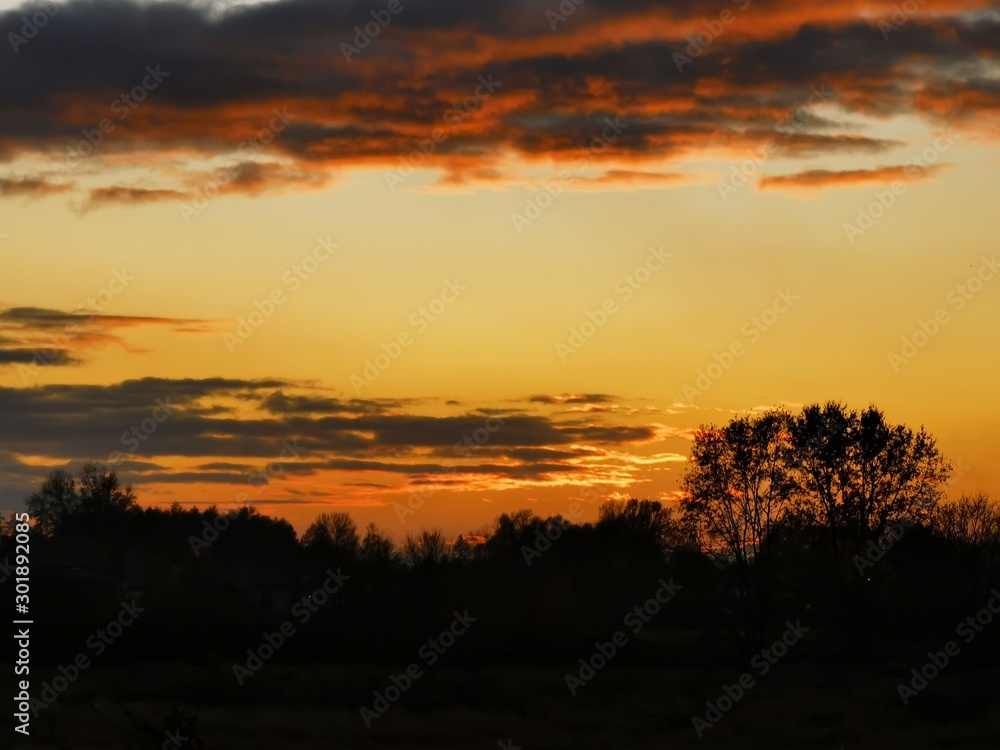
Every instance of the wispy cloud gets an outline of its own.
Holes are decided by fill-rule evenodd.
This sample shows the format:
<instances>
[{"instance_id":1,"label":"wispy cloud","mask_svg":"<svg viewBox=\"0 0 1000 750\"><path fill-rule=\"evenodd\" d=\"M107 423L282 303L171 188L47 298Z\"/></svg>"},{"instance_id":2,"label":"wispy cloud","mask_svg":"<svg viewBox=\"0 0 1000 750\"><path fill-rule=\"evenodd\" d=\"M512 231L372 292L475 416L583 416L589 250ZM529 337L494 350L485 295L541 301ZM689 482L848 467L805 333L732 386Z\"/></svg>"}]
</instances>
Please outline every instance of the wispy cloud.
<instances>
[{"instance_id":1,"label":"wispy cloud","mask_svg":"<svg viewBox=\"0 0 1000 750\"><path fill-rule=\"evenodd\" d=\"M925 166L903 165L897 166L838 171L815 169L787 175L764 177L758 182L758 187L763 190L770 189L818 189L828 187L852 187L871 183L916 182L932 178L944 165Z\"/></svg>"},{"instance_id":2,"label":"wispy cloud","mask_svg":"<svg viewBox=\"0 0 1000 750\"><path fill-rule=\"evenodd\" d=\"M79 364L87 350L100 346L117 345L134 353L145 351L131 343L116 331L148 327L164 327L175 333L202 333L211 331L221 323L209 320L146 316L110 315L94 313L87 310L66 311L34 307L17 307L0 310L0 365L34 363L52 366ZM39 351L45 351L45 356L39 357Z\"/></svg>"}]
</instances>

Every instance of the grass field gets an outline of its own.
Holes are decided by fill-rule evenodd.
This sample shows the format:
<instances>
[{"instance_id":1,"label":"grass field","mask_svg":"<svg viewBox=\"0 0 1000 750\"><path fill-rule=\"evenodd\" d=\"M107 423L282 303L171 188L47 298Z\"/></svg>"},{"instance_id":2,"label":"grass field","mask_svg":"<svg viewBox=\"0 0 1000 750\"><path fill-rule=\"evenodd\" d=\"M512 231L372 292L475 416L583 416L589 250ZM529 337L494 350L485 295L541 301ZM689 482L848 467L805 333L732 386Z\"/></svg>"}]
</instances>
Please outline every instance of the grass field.
<instances>
[{"instance_id":1,"label":"grass field","mask_svg":"<svg viewBox=\"0 0 1000 750\"><path fill-rule=\"evenodd\" d=\"M130 726L122 705L161 731L165 715L178 704L196 710L199 746L216 750L249 750L343 748L497 748L500 741L522 748L808 748L813 749L952 748L972 750L1000 747L1000 670L962 671L950 667L906 707L902 703L895 687L913 665L778 664L700 739L692 725L693 714L705 715L706 702L722 695L722 685L737 682L740 670L679 670L607 666L572 697L564 680L565 671L513 666L480 670L429 669L368 729L358 712L362 705L372 706L372 691L387 687L389 675L402 673L402 667L308 666L266 665L240 688L228 664L208 667L153 663L92 668L33 722L31 740L17 742L17 747L90 749L178 747L165 735L131 736L123 730Z\"/></svg>"}]
</instances>

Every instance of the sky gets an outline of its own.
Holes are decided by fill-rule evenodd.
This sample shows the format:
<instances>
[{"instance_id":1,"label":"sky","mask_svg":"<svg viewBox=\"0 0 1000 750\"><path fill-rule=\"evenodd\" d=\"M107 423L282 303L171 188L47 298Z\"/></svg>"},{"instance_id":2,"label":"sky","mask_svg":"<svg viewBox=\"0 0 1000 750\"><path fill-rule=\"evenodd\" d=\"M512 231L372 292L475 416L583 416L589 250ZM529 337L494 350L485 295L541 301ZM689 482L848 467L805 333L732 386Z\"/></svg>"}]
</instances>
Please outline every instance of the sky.
<instances>
[{"instance_id":1,"label":"sky","mask_svg":"<svg viewBox=\"0 0 1000 750\"><path fill-rule=\"evenodd\" d=\"M955 468L947 493L999 492L996 377L1000 356L996 183L1000 154L1000 7L983 2L738 0L517 2L283 0L248 4L94 0L22 5L2 0L0 15L0 509L17 510L50 470L110 461L144 504L254 505L303 529L320 512L348 511L361 528L373 521L394 534L435 527L451 535L484 529L498 514L520 508L563 516L582 497L584 521L608 498L636 497L676 501L695 429L751 411L836 400L858 409L874 403L894 422L926 427Z\"/></svg>"}]
</instances>

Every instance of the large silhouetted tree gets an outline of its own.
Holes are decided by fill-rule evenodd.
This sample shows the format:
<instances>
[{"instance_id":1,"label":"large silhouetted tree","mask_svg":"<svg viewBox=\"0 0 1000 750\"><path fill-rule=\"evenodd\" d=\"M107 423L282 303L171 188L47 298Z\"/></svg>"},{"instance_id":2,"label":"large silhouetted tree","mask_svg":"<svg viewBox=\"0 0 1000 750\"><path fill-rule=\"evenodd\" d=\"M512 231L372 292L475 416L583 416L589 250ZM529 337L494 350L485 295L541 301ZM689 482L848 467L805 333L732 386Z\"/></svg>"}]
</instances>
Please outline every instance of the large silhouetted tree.
<instances>
[{"instance_id":1,"label":"large silhouetted tree","mask_svg":"<svg viewBox=\"0 0 1000 750\"><path fill-rule=\"evenodd\" d=\"M704 427L696 433L688 470L683 484L686 495L681 502L685 515L693 525L706 550L718 552L734 564L740 607L742 641L749 650L756 651L766 638L772 596L774 547L776 536L772 532L788 510L797 487L793 474L791 456L792 448L788 432L790 417L785 413L777 411L736 418L722 428Z\"/></svg>"},{"instance_id":2,"label":"large silhouetted tree","mask_svg":"<svg viewBox=\"0 0 1000 750\"><path fill-rule=\"evenodd\" d=\"M791 430L796 468L805 491L799 509L810 521L830 528L838 542L860 549L869 541L884 534L889 524L903 520L924 522L930 519L949 475L951 465L939 455L935 440L921 428L917 431L902 425L890 425L878 409L870 407L860 412L847 410L844 406L831 402L807 407L792 422Z\"/></svg>"},{"instance_id":3,"label":"large silhouetted tree","mask_svg":"<svg viewBox=\"0 0 1000 750\"><path fill-rule=\"evenodd\" d=\"M933 438L921 427L917 432L903 425L889 425L882 412L872 406L858 413L834 402L807 406L791 422L794 465L802 490L798 497L798 515L808 523L822 530L829 561L834 568L844 608L842 613L849 637L857 655L866 656L869 613L872 594L867 577L860 574L854 561L870 544L884 535L892 523L906 521L915 523L928 521L942 496L951 465L941 457Z\"/></svg>"}]
</instances>

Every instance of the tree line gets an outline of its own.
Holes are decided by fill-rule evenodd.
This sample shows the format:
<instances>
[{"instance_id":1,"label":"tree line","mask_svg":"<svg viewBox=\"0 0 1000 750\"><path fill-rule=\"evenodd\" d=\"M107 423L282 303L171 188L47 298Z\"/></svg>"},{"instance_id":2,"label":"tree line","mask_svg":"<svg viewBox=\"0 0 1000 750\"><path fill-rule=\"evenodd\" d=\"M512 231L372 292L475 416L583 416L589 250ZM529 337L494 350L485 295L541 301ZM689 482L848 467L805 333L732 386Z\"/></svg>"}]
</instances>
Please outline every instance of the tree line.
<instances>
[{"instance_id":1,"label":"tree line","mask_svg":"<svg viewBox=\"0 0 1000 750\"><path fill-rule=\"evenodd\" d=\"M832 402L808 406L796 414L777 409L738 416L722 426L705 425L696 432L679 499L674 505L647 499L610 500L600 505L596 521L584 522L522 510L501 514L484 533L451 539L434 529L410 533L399 543L372 523L361 533L348 513L322 513L299 538L289 523L246 506L227 514L217 508L141 507L131 487L122 485L112 468L90 462L75 476L57 469L26 502L33 519L33 590L62 632L50 645L54 659L72 631L82 634L121 598L138 597L148 613L120 649L122 655L199 660L225 658L256 638L333 570L351 576L338 596L282 654L284 659L389 660L402 657L457 606L476 611L480 623L454 658L482 662L496 659L534 661L570 659L664 580L673 578L684 588L653 626L662 632L627 657L674 663L747 658L769 642L787 619L802 618L812 630L801 652L817 658L871 659L918 651L984 603L1000 584L1000 505L983 494L944 502L951 467L925 430L890 424L875 406L856 411ZM983 658L997 658L996 635L977 644ZM11 546L10 529L4 528L3 547Z\"/></svg>"}]
</instances>

